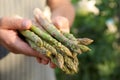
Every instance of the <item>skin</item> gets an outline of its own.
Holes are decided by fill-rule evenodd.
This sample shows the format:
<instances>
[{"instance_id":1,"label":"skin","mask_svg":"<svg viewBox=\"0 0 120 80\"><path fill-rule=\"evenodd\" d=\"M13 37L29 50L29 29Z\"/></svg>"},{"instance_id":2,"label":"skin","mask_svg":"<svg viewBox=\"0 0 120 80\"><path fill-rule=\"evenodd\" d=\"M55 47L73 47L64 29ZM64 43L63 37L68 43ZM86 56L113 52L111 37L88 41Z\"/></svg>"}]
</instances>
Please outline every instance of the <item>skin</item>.
<instances>
[{"instance_id":1,"label":"skin","mask_svg":"<svg viewBox=\"0 0 120 80\"><path fill-rule=\"evenodd\" d=\"M31 21L26 19L21 19L10 17L4 17L0 18L0 44L2 45L10 51L15 53L16 54L21 54L29 56L36 57L37 61L40 63L45 65L49 63L51 68L55 68L56 67L54 63L51 62L49 58L48 58L44 55L39 53L34 50L27 44L18 36L17 30L25 30L30 29L31 23ZM69 32L70 28L70 26L71 26L74 19L74 10L69 0L47 0L47 2L50 7L52 12L52 16L51 18L53 22L56 26L56 27L62 31L67 32ZM70 12L68 15L67 12Z\"/></svg>"}]
</instances>

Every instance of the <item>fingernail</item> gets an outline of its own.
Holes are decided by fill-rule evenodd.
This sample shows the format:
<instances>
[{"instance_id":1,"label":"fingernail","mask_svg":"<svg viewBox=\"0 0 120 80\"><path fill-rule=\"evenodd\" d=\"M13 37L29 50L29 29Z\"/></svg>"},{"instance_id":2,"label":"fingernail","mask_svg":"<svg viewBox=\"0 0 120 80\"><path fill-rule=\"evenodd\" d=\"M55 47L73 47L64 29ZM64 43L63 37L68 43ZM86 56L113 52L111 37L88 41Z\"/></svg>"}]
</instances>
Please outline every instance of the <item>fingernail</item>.
<instances>
[{"instance_id":1,"label":"fingernail","mask_svg":"<svg viewBox=\"0 0 120 80\"><path fill-rule=\"evenodd\" d=\"M30 28L32 24L30 20L28 20L24 19L22 23L22 26L28 29Z\"/></svg>"}]
</instances>

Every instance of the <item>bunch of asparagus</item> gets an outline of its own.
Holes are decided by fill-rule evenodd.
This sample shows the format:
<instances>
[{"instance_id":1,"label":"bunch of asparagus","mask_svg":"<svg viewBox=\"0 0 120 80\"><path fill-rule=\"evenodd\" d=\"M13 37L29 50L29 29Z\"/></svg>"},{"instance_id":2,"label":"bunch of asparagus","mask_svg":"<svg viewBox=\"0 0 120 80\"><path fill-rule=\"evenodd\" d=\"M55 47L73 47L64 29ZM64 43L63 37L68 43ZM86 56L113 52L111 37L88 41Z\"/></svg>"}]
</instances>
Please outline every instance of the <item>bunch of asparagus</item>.
<instances>
[{"instance_id":1,"label":"bunch of asparagus","mask_svg":"<svg viewBox=\"0 0 120 80\"><path fill-rule=\"evenodd\" d=\"M85 52L90 51L90 48L86 46L90 44L94 41L88 38L79 38L79 39L74 37L72 34L59 31L52 23L48 21L46 17L43 15L42 10L41 12L39 8L38 10L38 8L34 10L34 15L36 19L39 24L40 26L41 24L41 29L40 27L38 28L33 22L33 25L32 25L30 30L25 30L20 32L26 39L26 40L31 47L37 51L41 53L43 53L53 61L57 66L58 67L63 71L68 74L73 74L78 72L78 67L79 63L78 60L77 55L82 53Z\"/></svg>"}]
</instances>

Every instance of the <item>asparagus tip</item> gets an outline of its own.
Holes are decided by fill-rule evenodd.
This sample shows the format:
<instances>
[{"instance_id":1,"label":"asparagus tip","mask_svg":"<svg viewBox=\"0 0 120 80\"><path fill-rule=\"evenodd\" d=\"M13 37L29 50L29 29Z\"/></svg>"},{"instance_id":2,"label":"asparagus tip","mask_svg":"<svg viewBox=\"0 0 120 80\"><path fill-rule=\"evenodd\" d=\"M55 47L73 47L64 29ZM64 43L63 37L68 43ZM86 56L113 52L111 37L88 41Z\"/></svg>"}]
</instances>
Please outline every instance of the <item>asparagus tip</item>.
<instances>
[{"instance_id":1,"label":"asparagus tip","mask_svg":"<svg viewBox=\"0 0 120 80\"><path fill-rule=\"evenodd\" d=\"M33 12L33 13L35 17L39 17L40 14L41 16L41 17L45 18L42 12L39 8L35 8Z\"/></svg>"},{"instance_id":2,"label":"asparagus tip","mask_svg":"<svg viewBox=\"0 0 120 80\"><path fill-rule=\"evenodd\" d=\"M93 40L89 38L79 38L77 39L79 43L80 44L87 45L91 44L94 40Z\"/></svg>"}]
</instances>

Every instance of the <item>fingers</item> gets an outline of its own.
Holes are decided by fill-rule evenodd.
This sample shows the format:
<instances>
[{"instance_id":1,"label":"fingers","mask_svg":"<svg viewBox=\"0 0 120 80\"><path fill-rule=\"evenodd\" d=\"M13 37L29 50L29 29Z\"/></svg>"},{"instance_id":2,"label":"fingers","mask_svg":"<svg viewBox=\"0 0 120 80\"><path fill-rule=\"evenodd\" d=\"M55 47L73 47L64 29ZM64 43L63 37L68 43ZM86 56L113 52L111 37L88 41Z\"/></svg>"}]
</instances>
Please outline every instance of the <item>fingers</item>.
<instances>
[{"instance_id":1,"label":"fingers","mask_svg":"<svg viewBox=\"0 0 120 80\"><path fill-rule=\"evenodd\" d=\"M39 63L43 63L41 64L47 65L49 63L49 59L44 59L37 57L36 58L38 62Z\"/></svg>"},{"instance_id":2,"label":"fingers","mask_svg":"<svg viewBox=\"0 0 120 80\"><path fill-rule=\"evenodd\" d=\"M37 57L36 58L38 62L38 63L46 65L49 63L51 68L55 68L56 66L56 65L49 60L45 60L41 58ZM48 62L50 61L50 63Z\"/></svg>"},{"instance_id":3,"label":"fingers","mask_svg":"<svg viewBox=\"0 0 120 80\"><path fill-rule=\"evenodd\" d=\"M52 19L53 24L61 31L70 33L68 32L70 32L69 22L67 18L60 16L58 16Z\"/></svg>"},{"instance_id":4,"label":"fingers","mask_svg":"<svg viewBox=\"0 0 120 80\"><path fill-rule=\"evenodd\" d=\"M19 53L30 56L44 58L42 59L46 59L46 57L44 55L37 52L31 48L28 44L23 41L18 37L16 32L11 30L0 30L0 35L1 33L0 37L0 41L1 39L2 45L3 45L9 50L15 53Z\"/></svg>"},{"instance_id":5,"label":"fingers","mask_svg":"<svg viewBox=\"0 0 120 80\"><path fill-rule=\"evenodd\" d=\"M38 57L36 57L36 60L39 62L37 63L42 63L42 59Z\"/></svg>"},{"instance_id":6,"label":"fingers","mask_svg":"<svg viewBox=\"0 0 120 80\"><path fill-rule=\"evenodd\" d=\"M50 66L51 68L55 68L57 66L52 62L50 60Z\"/></svg>"},{"instance_id":7,"label":"fingers","mask_svg":"<svg viewBox=\"0 0 120 80\"><path fill-rule=\"evenodd\" d=\"M1 28L6 29L11 29L14 30L12 29L17 30L22 30L29 29L32 24L30 20L17 18L14 17L14 18L5 17L0 19L0 24Z\"/></svg>"}]
</instances>

